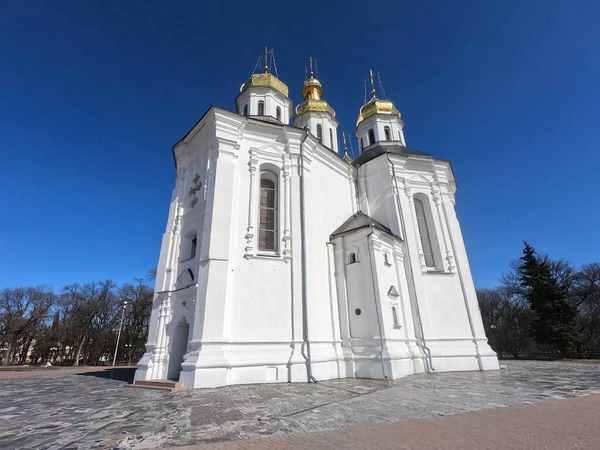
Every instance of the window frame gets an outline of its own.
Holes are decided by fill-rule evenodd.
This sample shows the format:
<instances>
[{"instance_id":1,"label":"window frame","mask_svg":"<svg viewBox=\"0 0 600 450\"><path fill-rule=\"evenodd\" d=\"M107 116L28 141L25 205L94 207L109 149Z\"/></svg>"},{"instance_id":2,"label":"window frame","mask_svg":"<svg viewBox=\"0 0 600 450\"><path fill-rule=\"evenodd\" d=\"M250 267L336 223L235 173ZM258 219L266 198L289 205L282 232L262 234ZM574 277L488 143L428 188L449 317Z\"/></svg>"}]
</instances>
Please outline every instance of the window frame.
<instances>
[{"instance_id":1,"label":"window frame","mask_svg":"<svg viewBox=\"0 0 600 450\"><path fill-rule=\"evenodd\" d=\"M265 103L263 100L259 100L258 102L257 111L257 115L260 116L264 116L265 114Z\"/></svg>"},{"instance_id":2,"label":"window frame","mask_svg":"<svg viewBox=\"0 0 600 450\"><path fill-rule=\"evenodd\" d=\"M279 237L280 233L280 186L279 173L270 167L266 168L261 167L259 181L258 197L257 238L257 255L279 256L280 251L280 241ZM262 228L263 212L267 210L273 210L273 228ZM273 248L261 246L261 236L262 232L273 233ZM263 206L263 190L273 190L273 199L272 206ZM274 187L271 189L262 186L262 181L265 179L272 182Z\"/></svg>"}]
</instances>

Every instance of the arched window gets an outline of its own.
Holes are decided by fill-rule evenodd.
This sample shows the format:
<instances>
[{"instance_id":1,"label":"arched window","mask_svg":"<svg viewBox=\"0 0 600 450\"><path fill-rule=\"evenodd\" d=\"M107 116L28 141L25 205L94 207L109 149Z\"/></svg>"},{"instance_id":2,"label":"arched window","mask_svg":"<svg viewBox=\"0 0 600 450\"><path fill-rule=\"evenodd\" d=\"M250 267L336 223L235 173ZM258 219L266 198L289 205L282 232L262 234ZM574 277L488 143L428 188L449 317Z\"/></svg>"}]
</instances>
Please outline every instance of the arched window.
<instances>
[{"instance_id":1,"label":"arched window","mask_svg":"<svg viewBox=\"0 0 600 450\"><path fill-rule=\"evenodd\" d=\"M425 213L425 209L422 200L415 198L414 201L415 206L418 229L425 261L427 267L435 267L430 234Z\"/></svg>"},{"instance_id":2,"label":"arched window","mask_svg":"<svg viewBox=\"0 0 600 450\"><path fill-rule=\"evenodd\" d=\"M364 148L363 138L361 136L360 141L361 153Z\"/></svg>"},{"instance_id":3,"label":"arched window","mask_svg":"<svg viewBox=\"0 0 600 450\"><path fill-rule=\"evenodd\" d=\"M375 138L374 131L373 129L369 129L368 132L368 145L371 145L375 143Z\"/></svg>"},{"instance_id":4,"label":"arched window","mask_svg":"<svg viewBox=\"0 0 600 450\"><path fill-rule=\"evenodd\" d=\"M348 258L348 264L352 264L357 262L356 255L353 251L352 253L349 253Z\"/></svg>"},{"instance_id":5,"label":"arched window","mask_svg":"<svg viewBox=\"0 0 600 450\"><path fill-rule=\"evenodd\" d=\"M329 129L330 145L330 149L334 150L334 145L333 130L332 128Z\"/></svg>"},{"instance_id":6,"label":"arched window","mask_svg":"<svg viewBox=\"0 0 600 450\"><path fill-rule=\"evenodd\" d=\"M263 116L265 112L265 107L264 100L263 102L262 100L258 102L258 114L256 115Z\"/></svg>"},{"instance_id":7,"label":"arched window","mask_svg":"<svg viewBox=\"0 0 600 450\"><path fill-rule=\"evenodd\" d=\"M280 107L278 106L276 109L276 119L281 122L281 118L282 112Z\"/></svg>"},{"instance_id":8,"label":"arched window","mask_svg":"<svg viewBox=\"0 0 600 450\"><path fill-rule=\"evenodd\" d=\"M246 105L248 104L244 105L243 113L246 117L248 114L248 105Z\"/></svg>"},{"instance_id":9,"label":"arched window","mask_svg":"<svg viewBox=\"0 0 600 450\"><path fill-rule=\"evenodd\" d=\"M317 137L319 141L319 143L322 143L322 128L321 124L317 124Z\"/></svg>"},{"instance_id":10,"label":"arched window","mask_svg":"<svg viewBox=\"0 0 600 450\"><path fill-rule=\"evenodd\" d=\"M259 250L266 251L277 251L277 229L278 221L277 213L278 197L277 193L278 181L277 175L270 171L262 171L260 181L260 202L259 207L260 211L259 224Z\"/></svg>"},{"instance_id":11,"label":"arched window","mask_svg":"<svg viewBox=\"0 0 600 450\"><path fill-rule=\"evenodd\" d=\"M390 141L391 139L391 137L390 128L387 126L384 127L385 139L386 141Z\"/></svg>"}]
</instances>

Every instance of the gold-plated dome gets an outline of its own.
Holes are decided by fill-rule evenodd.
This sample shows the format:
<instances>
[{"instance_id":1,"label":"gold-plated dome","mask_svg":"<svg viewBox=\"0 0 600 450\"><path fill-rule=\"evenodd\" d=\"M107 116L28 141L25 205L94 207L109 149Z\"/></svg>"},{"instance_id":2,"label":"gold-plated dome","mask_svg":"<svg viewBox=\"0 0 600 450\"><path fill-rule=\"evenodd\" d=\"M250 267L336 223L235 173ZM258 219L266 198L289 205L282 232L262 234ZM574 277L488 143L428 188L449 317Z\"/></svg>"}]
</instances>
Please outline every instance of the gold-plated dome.
<instances>
[{"instance_id":1,"label":"gold-plated dome","mask_svg":"<svg viewBox=\"0 0 600 450\"><path fill-rule=\"evenodd\" d=\"M264 73L260 74L253 74L249 80L240 87L240 93L251 87L269 87L273 88L282 94L287 97L289 92L288 87L280 80L271 73Z\"/></svg>"},{"instance_id":2,"label":"gold-plated dome","mask_svg":"<svg viewBox=\"0 0 600 450\"><path fill-rule=\"evenodd\" d=\"M302 90L302 96L304 97L305 101L296 107L296 114L299 115L309 111L326 112L330 113L335 118L335 111L330 107L326 101L322 100L323 92L322 86L319 80L315 78L313 73L311 72L309 79L304 82L304 86Z\"/></svg>"},{"instance_id":3,"label":"gold-plated dome","mask_svg":"<svg viewBox=\"0 0 600 450\"><path fill-rule=\"evenodd\" d=\"M400 113L396 107L394 106L392 102L388 100L384 100L373 97L371 100L361 107L357 121L357 125L365 119L373 115L378 114L383 114L396 115L400 118Z\"/></svg>"}]
</instances>

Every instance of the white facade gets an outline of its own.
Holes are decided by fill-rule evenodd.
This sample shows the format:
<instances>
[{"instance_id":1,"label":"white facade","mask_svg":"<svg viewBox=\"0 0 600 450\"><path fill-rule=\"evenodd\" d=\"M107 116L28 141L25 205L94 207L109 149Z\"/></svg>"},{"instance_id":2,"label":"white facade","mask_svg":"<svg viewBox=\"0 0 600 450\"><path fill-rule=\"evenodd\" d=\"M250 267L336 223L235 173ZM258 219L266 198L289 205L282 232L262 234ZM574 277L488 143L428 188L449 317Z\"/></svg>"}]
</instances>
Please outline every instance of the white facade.
<instances>
[{"instance_id":1,"label":"white facade","mask_svg":"<svg viewBox=\"0 0 600 450\"><path fill-rule=\"evenodd\" d=\"M404 147L401 118L378 111L362 119L356 134L371 126L377 128L376 140L351 165L337 155L337 141L319 143L310 121L327 119L337 135L337 122L332 114L322 111L302 112L290 127L291 102L285 85L268 73L245 84L236 100L237 114L213 106L174 148L177 176L160 254L147 351L138 365L136 380L177 379L189 388L270 382L306 382L311 375L317 380L351 377L394 378L425 371L484 370L498 368L498 362L485 337L462 235L454 208L455 184L450 164ZM398 136L383 143L384 126L390 126ZM261 115L257 109L259 101L265 102ZM272 112L281 107L280 121Z\"/></svg>"}]
</instances>

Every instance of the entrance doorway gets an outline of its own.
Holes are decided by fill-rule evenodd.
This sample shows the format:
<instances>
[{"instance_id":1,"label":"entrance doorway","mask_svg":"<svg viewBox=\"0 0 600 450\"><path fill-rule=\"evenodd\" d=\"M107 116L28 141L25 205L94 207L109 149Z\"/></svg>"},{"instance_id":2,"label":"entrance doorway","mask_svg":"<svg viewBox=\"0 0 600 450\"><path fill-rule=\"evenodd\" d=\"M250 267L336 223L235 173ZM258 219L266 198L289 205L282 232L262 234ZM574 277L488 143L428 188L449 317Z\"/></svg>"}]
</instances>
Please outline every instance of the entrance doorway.
<instances>
[{"instance_id":1,"label":"entrance doorway","mask_svg":"<svg viewBox=\"0 0 600 450\"><path fill-rule=\"evenodd\" d=\"M182 321L174 328L169 358L167 379L178 381L180 376L181 368L187 348L189 333L189 323Z\"/></svg>"}]
</instances>

